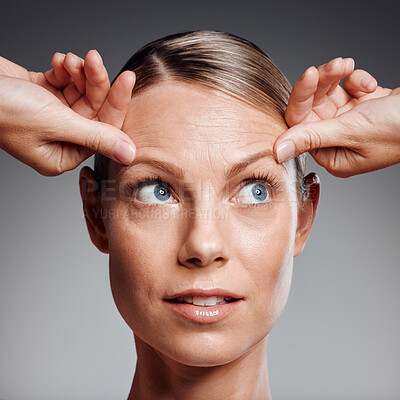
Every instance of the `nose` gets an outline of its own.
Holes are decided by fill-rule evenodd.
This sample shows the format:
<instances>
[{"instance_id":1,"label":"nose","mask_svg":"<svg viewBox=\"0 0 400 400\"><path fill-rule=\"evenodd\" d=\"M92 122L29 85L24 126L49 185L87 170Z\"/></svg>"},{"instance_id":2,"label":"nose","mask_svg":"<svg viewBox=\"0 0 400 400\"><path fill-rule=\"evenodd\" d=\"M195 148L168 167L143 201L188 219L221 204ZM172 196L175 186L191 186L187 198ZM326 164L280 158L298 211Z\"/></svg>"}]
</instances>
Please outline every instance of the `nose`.
<instances>
[{"instance_id":1,"label":"nose","mask_svg":"<svg viewBox=\"0 0 400 400\"><path fill-rule=\"evenodd\" d=\"M229 259L228 252L229 239L228 237L229 229L226 225L221 217L215 217L215 213L211 213L212 209L202 210L204 212L196 212L195 216L188 217L185 222L186 226L185 238L178 254L178 259L181 264L187 268L195 268L211 266L221 267L227 263ZM206 213L204 211L211 211Z\"/></svg>"}]
</instances>

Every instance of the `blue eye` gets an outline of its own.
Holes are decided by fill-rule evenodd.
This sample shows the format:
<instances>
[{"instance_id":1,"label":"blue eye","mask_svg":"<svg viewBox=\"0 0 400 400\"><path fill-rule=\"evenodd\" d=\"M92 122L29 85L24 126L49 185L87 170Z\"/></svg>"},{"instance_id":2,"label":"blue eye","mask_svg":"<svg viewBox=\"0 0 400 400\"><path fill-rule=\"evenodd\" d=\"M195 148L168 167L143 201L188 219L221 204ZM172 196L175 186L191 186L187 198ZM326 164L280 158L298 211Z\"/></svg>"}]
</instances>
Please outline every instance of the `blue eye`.
<instances>
[{"instance_id":1,"label":"blue eye","mask_svg":"<svg viewBox=\"0 0 400 400\"><path fill-rule=\"evenodd\" d=\"M158 183L156 184L149 184L138 188L135 194L135 200L142 203L155 204L160 204L167 203L171 197L171 193L169 189L163 184Z\"/></svg>"},{"instance_id":2,"label":"blue eye","mask_svg":"<svg viewBox=\"0 0 400 400\"><path fill-rule=\"evenodd\" d=\"M129 195L135 202L153 205L156 204L167 204L176 203L177 201L173 191L168 183L158 176L146 176L143 180L139 180L135 182L128 183ZM246 203L252 205L262 205L270 202L273 196L278 192L280 185L273 177L268 174L261 173L257 174L253 174L248 178L241 182L242 188L235 197L237 202Z\"/></svg>"},{"instance_id":3,"label":"blue eye","mask_svg":"<svg viewBox=\"0 0 400 400\"><path fill-rule=\"evenodd\" d=\"M270 198L270 193L266 187L259 183L249 183L243 187L240 191L237 196L240 202L249 203L263 203L267 202Z\"/></svg>"}]
</instances>

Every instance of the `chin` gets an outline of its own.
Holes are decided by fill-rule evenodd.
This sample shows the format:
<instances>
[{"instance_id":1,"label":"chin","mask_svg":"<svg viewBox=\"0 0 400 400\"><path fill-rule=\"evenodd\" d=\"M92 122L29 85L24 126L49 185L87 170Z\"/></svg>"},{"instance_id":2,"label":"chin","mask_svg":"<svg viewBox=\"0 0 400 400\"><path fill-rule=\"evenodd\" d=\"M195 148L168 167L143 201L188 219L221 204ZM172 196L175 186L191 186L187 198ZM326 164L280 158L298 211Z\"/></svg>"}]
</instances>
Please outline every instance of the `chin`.
<instances>
[{"instance_id":1,"label":"chin","mask_svg":"<svg viewBox=\"0 0 400 400\"><path fill-rule=\"evenodd\" d=\"M227 349L221 350L211 349L207 350L207 353L201 350L197 352L195 348L190 350L182 351L176 351L169 355L168 356L181 364L189 366L198 367L214 367L224 365L234 361L242 355L241 353L237 353L232 351L232 349Z\"/></svg>"},{"instance_id":2,"label":"chin","mask_svg":"<svg viewBox=\"0 0 400 400\"><path fill-rule=\"evenodd\" d=\"M242 337L238 337L214 334L210 332L205 332L194 335L188 335L180 340L174 340L174 342L162 343L157 346L158 350L166 356L182 364L195 367L213 367L227 364L237 359L245 353L251 348Z\"/></svg>"}]
</instances>

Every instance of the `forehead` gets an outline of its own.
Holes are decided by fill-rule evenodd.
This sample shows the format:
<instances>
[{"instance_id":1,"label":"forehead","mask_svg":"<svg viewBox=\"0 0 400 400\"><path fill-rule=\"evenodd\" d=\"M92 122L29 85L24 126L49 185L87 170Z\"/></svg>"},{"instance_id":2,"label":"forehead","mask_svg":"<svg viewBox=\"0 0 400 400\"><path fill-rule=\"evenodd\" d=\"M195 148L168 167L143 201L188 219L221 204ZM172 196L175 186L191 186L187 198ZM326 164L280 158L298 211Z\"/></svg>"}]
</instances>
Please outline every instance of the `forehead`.
<instances>
[{"instance_id":1,"label":"forehead","mask_svg":"<svg viewBox=\"0 0 400 400\"><path fill-rule=\"evenodd\" d=\"M272 152L273 144L277 137L287 128L282 118L274 118L239 100L218 91L194 84L172 81L158 84L133 97L122 128L133 140L137 148L137 155L153 157L171 160L178 164L199 163L211 165L215 167L225 167L255 153L265 151L270 154L266 158L266 162L279 169L283 167L275 161Z\"/></svg>"}]
</instances>

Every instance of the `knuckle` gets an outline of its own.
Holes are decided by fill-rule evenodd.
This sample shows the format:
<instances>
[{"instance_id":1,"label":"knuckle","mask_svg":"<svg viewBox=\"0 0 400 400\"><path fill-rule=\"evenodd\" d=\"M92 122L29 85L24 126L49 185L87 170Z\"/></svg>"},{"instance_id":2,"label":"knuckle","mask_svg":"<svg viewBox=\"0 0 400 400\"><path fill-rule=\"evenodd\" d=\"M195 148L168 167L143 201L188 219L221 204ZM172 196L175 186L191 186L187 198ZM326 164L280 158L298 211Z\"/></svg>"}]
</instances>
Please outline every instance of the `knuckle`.
<instances>
[{"instance_id":1,"label":"knuckle","mask_svg":"<svg viewBox=\"0 0 400 400\"><path fill-rule=\"evenodd\" d=\"M341 139L343 142L343 144L349 147L357 147L361 145L366 141L370 140L371 136L370 134L371 130L375 131L380 124L376 117L375 113L370 113L365 103L360 103L358 109L358 110L353 112L352 118L344 118L337 121L340 123L343 129L341 129Z\"/></svg>"},{"instance_id":2,"label":"knuckle","mask_svg":"<svg viewBox=\"0 0 400 400\"><path fill-rule=\"evenodd\" d=\"M89 148L95 151L95 152L99 152L102 146L102 138L100 134L98 133L92 133L86 137L84 145L85 145L85 147Z\"/></svg>"},{"instance_id":3,"label":"knuckle","mask_svg":"<svg viewBox=\"0 0 400 400\"><path fill-rule=\"evenodd\" d=\"M326 168L328 172L335 176L339 176L342 172L343 173L340 168L337 161L337 156L336 151L334 156L329 158L328 161Z\"/></svg>"},{"instance_id":4,"label":"knuckle","mask_svg":"<svg viewBox=\"0 0 400 400\"><path fill-rule=\"evenodd\" d=\"M53 171L54 175L55 176L60 175L65 171L62 166L62 163L60 162L58 162L55 167Z\"/></svg>"},{"instance_id":5,"label":"knuckle","mask_svg":"<svg viewBox=\"0 0 400 400\"><path fill-rule=\"evenodd\" d=\"M39 173L44 176L49 177L57 176L61 174L63 172L59 170L59 168L58 164L50 166L50 165L43 166L35 165L32 167Z\"/></svg>"},{"instance_id":6,"label":"knuckle","mask_svg":"<svg viewBox=\"0 0 400 400\"><path fill-rule=\"evenodd\" d=\"M307 133L307 139L308 143L307 143L309 148L318 148L322 147L322 138L321 133L315 130L308 130Z\"/></svg>"},{"instance_id":7,"label":"knuckle","mask_svg":"<svg viewBox=\"0 0 400 400\"><path fill-rule=\"evenodd\" d=\"M393 89L391 93L391 95L399 95L400 93L400 87Z\"/></svg>"},{"instance_id":8,"label":"knuckle","mask_svg":"<svg viewBox=\"0 0 400 400\"><path fill-rule=\"evenodd\" d=\"M336 177L341 178L347 178L353 175L355 173L350 173L352 172L346 169L340 169L328 167L329 168L326 168L329 173Z\"/></svg>"}]
</instances>

